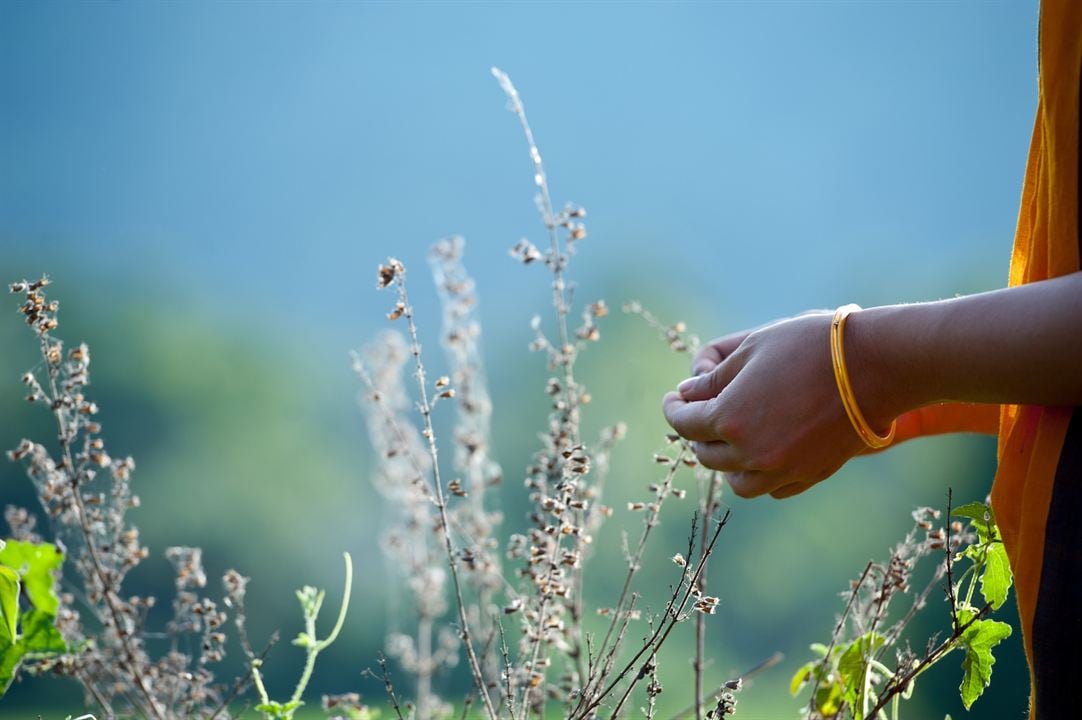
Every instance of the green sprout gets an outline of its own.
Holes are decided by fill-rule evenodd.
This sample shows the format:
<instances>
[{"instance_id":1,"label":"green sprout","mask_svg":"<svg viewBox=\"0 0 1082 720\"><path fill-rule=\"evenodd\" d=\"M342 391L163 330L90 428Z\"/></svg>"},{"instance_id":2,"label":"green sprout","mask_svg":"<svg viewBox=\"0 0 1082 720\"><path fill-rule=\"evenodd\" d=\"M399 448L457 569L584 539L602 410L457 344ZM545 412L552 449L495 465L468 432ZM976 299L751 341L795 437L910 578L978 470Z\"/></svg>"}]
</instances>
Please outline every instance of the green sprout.
<instances>
[{"instance_id":1,"label":"green sprout","mask_svg":"<svg viewBox=\"0 0 1082 720\"><path fill-rule=\"evenodd\" d=\"M343 553L345 564L345 578L343 596L337 620L329 635L323 639L318 639L315 624L325 596L325 591L307 585L296 592L305 621L305 628L292 643L305 649L307 654L305 666L291 697L287 702L272 701L267 693L260 670L263 661L254 657L251 662L251 674L262 702L254 708L270 720L292 720L295 711L304 704L302 698L313 672L317 656L336 640L344 624L351 594L353 571L351 555L347 552Z\"/></svg>"}]
</instances>

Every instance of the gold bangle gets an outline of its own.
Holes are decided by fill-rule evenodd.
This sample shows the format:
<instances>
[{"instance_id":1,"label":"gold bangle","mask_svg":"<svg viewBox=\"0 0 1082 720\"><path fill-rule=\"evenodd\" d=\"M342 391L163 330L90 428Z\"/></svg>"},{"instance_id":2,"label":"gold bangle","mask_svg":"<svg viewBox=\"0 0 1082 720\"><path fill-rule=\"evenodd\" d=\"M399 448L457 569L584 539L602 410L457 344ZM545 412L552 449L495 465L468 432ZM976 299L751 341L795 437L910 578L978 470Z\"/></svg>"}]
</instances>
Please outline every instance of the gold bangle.
<instances>
[{"instance_id":1,"label":"gold bangle","mask_svg":"<svg viewBox=\"0 0 1082 720\"><path fill-rule=\"evenodd\" d=\"M870 426L859 409L845 362L844 345L844 327L849 314L862 308L855 304L849 304L840 307L835 311L831 325L831 354L834 373L841 401L855 431L865 444L874 450L890 445L894 440L897 421L893 420L886 435L880 436Z\"/></svg>"}]
</instances>

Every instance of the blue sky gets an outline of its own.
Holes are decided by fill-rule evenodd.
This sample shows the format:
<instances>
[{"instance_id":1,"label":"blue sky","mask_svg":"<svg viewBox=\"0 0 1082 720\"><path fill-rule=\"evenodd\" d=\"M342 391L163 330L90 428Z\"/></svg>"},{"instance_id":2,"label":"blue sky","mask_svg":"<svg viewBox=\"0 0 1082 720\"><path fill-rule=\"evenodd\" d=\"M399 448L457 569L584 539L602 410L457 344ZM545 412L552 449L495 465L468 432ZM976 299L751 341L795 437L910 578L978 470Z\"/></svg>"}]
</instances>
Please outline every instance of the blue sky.
<instances>
[{"instance_id":1,"label":"blue sky","mask_svg":"<svg viewBox=\"0 0 1082 720\"><path fill-rule=\"evenodd\" d=\"M589 208L591 237L577 263L581 275L651 270L658 285L643 292L673 293L742 323L815 305L907 300L963 290L1004 277L1035 100L1036 2L488 3L6 3L0 11L0 251L48 265L53 256L84 257L105 268L150 267L214 298L238 296L271 313L298 311L297 282L319 282L329 300L328 320L363 327L371 308L371 267L390 252L416 264L431 240L453 233L466 234L481 286L497 296L517 290L503 251L524 234L537 236L527 155L488 67L498 64L512 75L527 102L558 200L573 200Z\"/></svg>"}]
</instances>

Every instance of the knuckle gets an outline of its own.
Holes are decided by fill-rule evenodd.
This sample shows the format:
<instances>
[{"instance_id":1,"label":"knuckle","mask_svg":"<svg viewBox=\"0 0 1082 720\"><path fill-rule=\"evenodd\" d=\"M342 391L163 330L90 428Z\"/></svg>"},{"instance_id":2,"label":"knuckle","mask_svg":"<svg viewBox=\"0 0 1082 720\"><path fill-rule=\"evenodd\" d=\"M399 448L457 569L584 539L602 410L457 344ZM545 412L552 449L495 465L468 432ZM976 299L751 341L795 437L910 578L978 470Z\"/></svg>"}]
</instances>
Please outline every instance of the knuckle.
<instances>
[{"instance_id":1,"label":"knuckle","mask_svg":"<svg viewBox=\"0 0 1082 720\"><path fill-rule=\"evenodd\" d=\"M743 428L738 419L726 410L716 398L710 408L710 428L717 438L722 439L733 444L738 443L744 439Z\"/></svg>"}]
</instances>

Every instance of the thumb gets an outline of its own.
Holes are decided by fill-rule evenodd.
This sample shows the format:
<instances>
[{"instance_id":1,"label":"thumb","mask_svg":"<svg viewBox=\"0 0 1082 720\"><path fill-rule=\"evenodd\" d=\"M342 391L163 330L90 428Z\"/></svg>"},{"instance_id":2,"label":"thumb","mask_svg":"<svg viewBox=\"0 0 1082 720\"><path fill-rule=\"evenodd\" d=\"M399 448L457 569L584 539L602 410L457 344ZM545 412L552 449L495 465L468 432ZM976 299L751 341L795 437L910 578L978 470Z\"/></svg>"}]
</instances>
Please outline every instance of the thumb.
<instances>
[{"instance_id":1,"label":"thumb","mask_svg":"<svg viewBox=\"0 0 1082 720\"><path fill-rule=\"evenodd\" d=\"M677 389L686 402L702 401L714 398L729 384L736 373L738 368L731 358L727 358L707 372L687 379L681 382Z\"/></svg>"}]
</instances>

